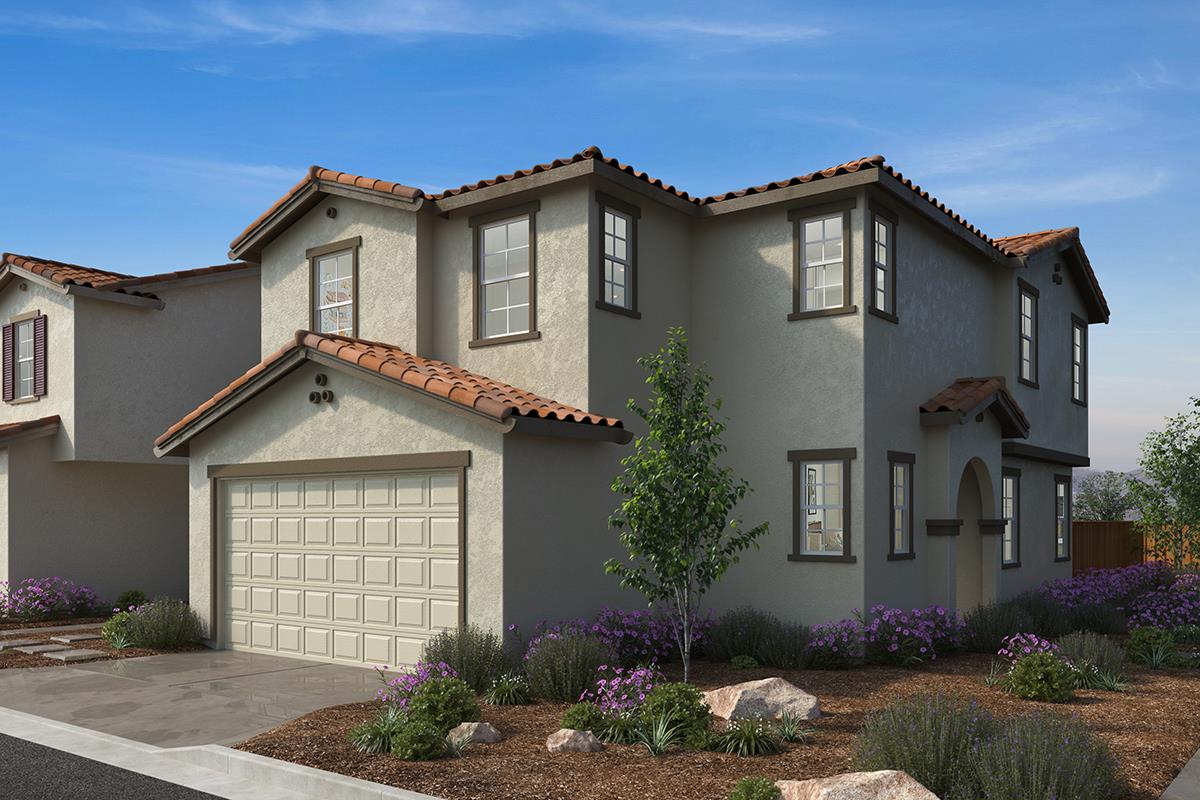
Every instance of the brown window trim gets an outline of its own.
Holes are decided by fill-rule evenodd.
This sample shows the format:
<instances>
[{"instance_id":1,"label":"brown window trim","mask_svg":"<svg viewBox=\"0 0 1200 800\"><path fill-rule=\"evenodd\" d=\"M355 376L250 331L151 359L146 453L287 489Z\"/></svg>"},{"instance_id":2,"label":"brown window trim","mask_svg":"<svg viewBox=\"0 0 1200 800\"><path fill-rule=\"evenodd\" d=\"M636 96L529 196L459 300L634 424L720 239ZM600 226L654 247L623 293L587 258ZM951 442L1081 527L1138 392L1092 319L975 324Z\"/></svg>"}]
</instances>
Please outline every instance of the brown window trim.
<instances>
[{"instance_id":1,"label":"brown window trim","mask_svg":"<svg viewBox=\"0 0 1200 800\"><path fill-rule=\"evenodd\" d=\"M46 315L36 309L11 316L5 328L11 331L11 351L0 368L4 373L5 380L11 385L12 397L2 401L7 405L24 405L38 402L47 395L46 386L47 355L48 345L46 327ZM17 373L18 327L24 323L31 323L34 349L32 367L33 373L32 394L24 396L15 396L19 382ZM38 345L39 329L39 319L41 323L41 334L42 340L40 350ZM39 377L41 386L39 392Z\"/></svg>"},{"instance_id":2,"label":"brown window trim","mask_svg":"<svg viewBox=\"0 0 1200 800\"><path fill-rule=\"evenodd\" d=\"M1073 546L1073 533L1072 518L1073 508L1072 487L1073 479L1071 475L1054 474L1055 487L1054 500L1055 504L1054 511L1055 518L1057 523L1057 493L1059 485L1065 485L1067 489L1064 493L1065 503L1064 513L1066 556L1061 557L1057 555L1057 541L1054 542L1054 563L1070 562Z\"/></svg>"},{"instance_id":3,"label":"brown window trim","mask_svg":"<svg viewBox=\"0 0 1200 800\"><path fill-rule=\"evenodd\" d=\"M853 292L851 234L851 212L857 205L857 198L848 198L838 201L794 207L787 211L787 220L792 223L793 263L792 311L787 316L788 321L854 314L858 312L858 306L850 302ZM843 256L843 305L838 307L812 310L802 310L802 282L803 278L802 227L804 221L812 218L831 215L839 210L843 214L842 226L843 236L842 248Z\"/></svg>"},{"instance_id":4,"label":"brown window trim","mask_svg":"<svg viewBox=\"0 0 1200 800\"><path fill-rule=\"evenodd\" d=\"M1040 364L1040 292L1035 286L1018 277L1018 301L1016 311L1018 342L1016 354L1016 375L1018 382L1034 389L1040 389L1039 379ZM1024 378L1021 369L1021 298L1022 294L1028 294L1033 300L1033 376L1032 380Z\"/></svg>"},{"instance_id":5,"label":"brown window trim","mask_svg":"<svg viewBox=\"0 0 1200 800\"><path fill-rule=\"evenodd\" d=\"M1012 477L1016 479L1015 485L1014 504L1016 519L1013 529L1013 550L1015 558L1013 562L1005 562L1003 558L1003 542L1001 546L1001 569L1012 569L1021 567L1021 524L1022 520L1021 505L1021 496L1022 492L1021 483L1021 469L1010 467L1002 467L1002 476L1001 497L1003 501L1003 478Z\"/></svg>"},{"instance_id":6,"label":"brown window trim","mask_svg":"<svg viewBox=\"0 0 1200 800\"><path fill-rule=\"evenodd\" d=\"M1080 399L1074 398L1073 374L1069 389L1071 402L1077 405L1086 408L1088 404L1088 362L1089 358L1088 347L1088 322L1072 312L1071 317L1071 337L1070 341L1071 353L1070 363L1073 371L1074 365L1074 334L1077 327L1081 332L1080 390L1081 395Z\"/></svg>"},{"instance_id":7,"label":"brown window trim","mask_svg":"<svg viewBox=\"0 0 1200 800\"><path fill-rule=\"evenodd\" d=\"M641 319L641 314L638 308L638 231L641 209L637 206L597 190L594 196L599 206L598 264L597 277L598 295L595 304L595 308L636 319ZM606 208L630 217L629 246L629 273L627 285L631 301L629 308L605 302L604 265L606 257L604 246L604 213Z\"/></svg>"},{"instance_id":8,"label":"brown window trim","mask_svg":"<svg viewBox=\"0 0 1200 800\"><path fill-rule=\"evenodd\" d=\"M896 246L899 224L899 216L888 207L873 202L867 205L870 212L868 223L865 227L864 268L867 274L867 297L866 304L868 313L895 324L899 323L898 310L897 281L897 250ZM875 304L876 291L875 274L875 241L874 236L876 215L891 224L892 239L889 248L890 262L889 266L890 282L889 293L893 310L889 311L879 308Z\"/></svg>"},{"instance_id":9,"label":"brown window trim","mask_svg":"<svg viewBox=\"0 0 1200 800\"><path fill-rule=\"evenodd\" d=\"M352 272L353 294L351 303L352 307L352 328L351 337L357 338L359 330L359 250L362 244L362 236L358 236L307 249L305 255L308 261L310 274L309 291L310 330L315 332L319 331L317 304L319 294L317 262L321 257L349 250L352 255Z\"/></svg>"},{"instance_id":10,"label":"brown window trim","mask_svg":"<svg viewBox=\"0 0 1200 800\"><path fill-rule=\"evenodd\" d=\"M888 450L888 460L889 478L888 485L889 489L888 516L888 554L887 559L891 561L912 560L916 558L915 547L915 492L912 483L915 478L915 468L916 456L912 453ZM892 470L895 464L905 464L909 466L908 503L909 533L909 550L904 553L896 553L894 547L894 535L892 513L894 509L894 490Z\"/></svg>"},{"instance_id":11,"label":"brown window trim","mask_svg":"<svg viewBox=\"0 0 1200 800\"><path fill-rule=\"evenodd\" d=\"M793 480L793 534L792 551L788 556L788 561L805 562L854 563L858 561L851 551L852 528L851 519L852 500L850 462L858 457L856 448L836 448L830 449L788 450L787 459L792 464ZM799 465L810 461L842 461L843 535L843 550L841 554L812 554L803 552L803 527L801 523L801 504L802 484Z\"/></svg>"},{"instance_id":12,"label":"brown window trim","mask_svg":"<svg viewBox=\"0 0 1200 800\"><path fill-rule=\"evenodd\" d=\"M474 215L468 218L468 225L471 229L472 247L472 337L468 343L469 349L539 339L541 335L537 325L537 252L536 215L540 209L540 201L534 200L529 202ZM483 226L527 215L529 219L529 291L530 295L529 320L529 331L497 337L483 337L480 313L482 288L481 283L481 231Z\"/></svg>"}]
</instances>

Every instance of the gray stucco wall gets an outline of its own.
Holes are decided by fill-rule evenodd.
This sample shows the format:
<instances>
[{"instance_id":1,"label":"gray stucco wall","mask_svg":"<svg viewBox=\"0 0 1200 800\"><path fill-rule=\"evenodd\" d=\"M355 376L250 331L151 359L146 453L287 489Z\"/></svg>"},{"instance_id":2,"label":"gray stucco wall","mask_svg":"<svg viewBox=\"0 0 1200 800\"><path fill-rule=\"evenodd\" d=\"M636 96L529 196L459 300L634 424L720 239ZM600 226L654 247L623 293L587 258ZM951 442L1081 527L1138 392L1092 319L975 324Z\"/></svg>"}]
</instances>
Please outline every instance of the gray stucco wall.
<instances>
[{"instance_id":1,"label":"gray stucco wall","mask_svg":"<svg viewBox=\"0 0 1200 800\"><path fill-rule=\"evenodd\" d=\"M504 615L502 596L503 471L502 436L498 428L447 411L445 406L341 372L306 363L190 442L189 523L190 600L195 609L211 624L213 564L212 555L213 540L211 483L207 475L208 465L247 464L469 450L473 462L466 472L467 612L469 621L499 631ZM317 372L324 372L337 399L331 404L312 405L307 398ZM271 466L264 466L263 475L271 475Z\"/></svg>"},{"instance_id":2,"label":"gray stucco wall","mask_svg":"<svg viewBox=\"0 0 1200 800\"><path fill-rule=\"evenodd\" d=\"M1020 469L1020 568L1002 570L999 581L1001 597L1008 597L1038 586L1046 580L1071 577L1071 562L1055 562L1055 475L1072 475L1071 467L1005 457L1003 466Z\"/></svg>"},{"instance_id":3,"label":"gray stucco wall","mask_svg":"<svg viewBox=\"0 0 1200 800\"><path fill-rule=\"evenodd\" d=\"M8 580L19 580L30 577L59 576L90 585L108 602L125 589L140 589L150 596L165 595L186 597L188 575L186 518L187 500L186 466L52 460L52 439L42 438L13 443L8 446L7 527L0 535L7 539Z\"/></svg>"}]
</instances>

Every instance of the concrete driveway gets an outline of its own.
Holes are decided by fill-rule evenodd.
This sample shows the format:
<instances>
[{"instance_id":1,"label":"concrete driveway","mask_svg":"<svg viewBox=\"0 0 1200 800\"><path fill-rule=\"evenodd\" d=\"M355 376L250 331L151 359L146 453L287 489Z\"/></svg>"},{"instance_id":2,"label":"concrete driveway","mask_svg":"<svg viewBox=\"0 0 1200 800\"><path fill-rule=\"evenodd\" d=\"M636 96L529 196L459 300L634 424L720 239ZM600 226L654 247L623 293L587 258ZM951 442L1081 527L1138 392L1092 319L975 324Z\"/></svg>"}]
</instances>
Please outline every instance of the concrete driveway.
<instances>
[{"instance_id":1,"label":"concrete driveway","mask_svg":"<svg viewBox=\"0 0 1200 800\"><path fill-rule=\"evenodd\" d=\"M381 683L373 670L231 651L199 651L58 667L0 670L0 706L162 747L178 747L208 744L233 744L321 707L370 700Z\"/></svg>"}]
</instances>

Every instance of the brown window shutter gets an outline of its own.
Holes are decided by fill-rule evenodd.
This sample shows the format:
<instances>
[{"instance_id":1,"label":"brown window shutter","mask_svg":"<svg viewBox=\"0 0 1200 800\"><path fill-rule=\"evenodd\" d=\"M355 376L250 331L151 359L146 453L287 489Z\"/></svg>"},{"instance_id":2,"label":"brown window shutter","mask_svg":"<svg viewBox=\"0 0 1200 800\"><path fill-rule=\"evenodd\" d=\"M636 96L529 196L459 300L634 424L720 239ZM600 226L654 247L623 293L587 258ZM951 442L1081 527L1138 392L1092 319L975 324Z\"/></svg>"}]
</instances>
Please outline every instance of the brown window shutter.
<instances>
[{"instance_id":1,"label":"brown window shutter","mask_svg":"<svg viewBox=\"0 0 1200 800\"><path fill-rule=\"evenodd\" d=\"M34 351L33 374L33 396L40 397L46 395L46 356L47 334L47 318L44 314L33 319L33 343Z\"/></svg>"},{"instance_id":2,"label":"brown window shutter","mask_svg":"<svg viewBox=\"0 0 1200 800\"><path fill-rule=\"evenodd\" d=\"M2 362L3 382L3 400L6 402L14 400L14 371L15 367L14 352L14 324L5 324L2 330L3 352Z\"/></svg>"}]
</instances>

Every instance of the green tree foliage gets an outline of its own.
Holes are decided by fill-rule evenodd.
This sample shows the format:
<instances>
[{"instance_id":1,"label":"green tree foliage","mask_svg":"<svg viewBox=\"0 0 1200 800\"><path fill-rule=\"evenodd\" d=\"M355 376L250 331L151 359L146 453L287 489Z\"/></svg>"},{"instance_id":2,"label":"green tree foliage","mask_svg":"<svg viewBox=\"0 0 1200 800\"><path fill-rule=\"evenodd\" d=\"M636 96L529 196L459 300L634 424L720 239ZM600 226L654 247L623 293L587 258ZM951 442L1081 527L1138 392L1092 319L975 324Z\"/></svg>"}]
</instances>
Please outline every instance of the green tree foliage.
<instances>
[{"instance_id":1,"label":"green tree foliage","mask_svg":"<svg viewBox=\"0 0 1200 800\"><path fill-rule=\"evenodd\" d=\"M1079 482L1073 501L1073 518L1080 520L1124 520L1127 512L1133 508L1133 502L1129 489L1129 480L1125 474L1111 470L1092 475Z\"/></svg>"},{"instance_id":2,"label":"green tree foliage","mask_svg":"<svg viewBox=\"0 0 1200 800\"><path fill-rule=\"evenodd\" d=\"M605 566L606 572L620 577L621 585L641 592L651 604L662 603L671 608L676 639L683 662L685 683L689 678L695 621L703 595L767 529L766 523L747 530L731 514L734 506L750 492L749 485L716 463L726 449L720 440L726 423L717 417L722 403L709 397L711 378L704 368L690 363L686 334L682 328L671 328L666 346L637 362L647 371L651 397L645 408L631 398L627 407L645 422L648 432L634 441L634 452L621 461L625 471L615 479L612 490L625 498L609 520L628 553L628 560L610 559Z\"/></svg>"},{"instance_id":3,"label":"green tree foliage","mask_svg":"<svg viewBox=\"0 0 1200 800\"><path fill-rule=\"evenodd\" d=\"M1144 474L1142 480L1131 480L1128 486L1134 505L1141 514L1139 527L1146 538L1148 553L1181 568L1187 558L1200 559L1200 398L1191 398L1193 409L1167 419L1163 430L1150 432L1143 441L1140 465Z\"/></svg>"}]
</instances>

